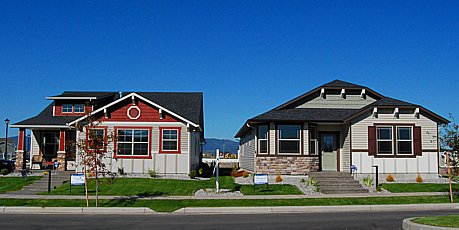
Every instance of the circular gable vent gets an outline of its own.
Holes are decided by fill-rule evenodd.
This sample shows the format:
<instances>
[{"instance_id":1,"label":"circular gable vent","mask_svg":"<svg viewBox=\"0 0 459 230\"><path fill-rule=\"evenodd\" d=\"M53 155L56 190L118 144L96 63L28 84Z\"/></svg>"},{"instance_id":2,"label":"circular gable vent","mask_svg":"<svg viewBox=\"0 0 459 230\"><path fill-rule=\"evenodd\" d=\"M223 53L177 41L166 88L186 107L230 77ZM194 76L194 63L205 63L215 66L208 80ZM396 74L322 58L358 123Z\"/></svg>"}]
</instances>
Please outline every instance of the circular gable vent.
<instances>
[{"instance_id":1,"label":"circular gable vent","mask_svg":"<svg viewBox=\"0 0 459 230\"><path fill-rule=\"evenodd\" d=\"M137 106L131 106L127 111L127 115L129 118L134 120L139 118L140 116L141 111L140 110Z\"/></svg>"}]
</instances>

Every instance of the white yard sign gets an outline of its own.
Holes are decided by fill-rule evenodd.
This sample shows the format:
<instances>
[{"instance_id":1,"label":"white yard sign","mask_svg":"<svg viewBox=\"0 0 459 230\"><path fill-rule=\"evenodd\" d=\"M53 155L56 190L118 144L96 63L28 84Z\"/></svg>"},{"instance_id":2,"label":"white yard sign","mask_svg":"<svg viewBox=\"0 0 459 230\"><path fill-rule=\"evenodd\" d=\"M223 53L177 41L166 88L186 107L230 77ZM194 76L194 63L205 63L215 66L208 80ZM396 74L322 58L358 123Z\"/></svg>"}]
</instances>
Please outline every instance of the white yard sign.
<instances>
[{"instance_id":1,"label":"white yard sign","mask_svg":"<svg viewBox=\"0 0 459 230\"><path fill-rule=\"evenodd\" d=\"M71 185L84 185L84 174L72 174L71 177Z\"/></svg>"},{"instance_id":2,"label":"white yard sign","mask_svg":"<svg viewBox=\"0 0 459 230\"><path fill-rule=\"evenodd\" d=\"M268 174L255 174L254 177L254 183L255 185L264 184L268 184Z\"/></svg>"}]
</instances>

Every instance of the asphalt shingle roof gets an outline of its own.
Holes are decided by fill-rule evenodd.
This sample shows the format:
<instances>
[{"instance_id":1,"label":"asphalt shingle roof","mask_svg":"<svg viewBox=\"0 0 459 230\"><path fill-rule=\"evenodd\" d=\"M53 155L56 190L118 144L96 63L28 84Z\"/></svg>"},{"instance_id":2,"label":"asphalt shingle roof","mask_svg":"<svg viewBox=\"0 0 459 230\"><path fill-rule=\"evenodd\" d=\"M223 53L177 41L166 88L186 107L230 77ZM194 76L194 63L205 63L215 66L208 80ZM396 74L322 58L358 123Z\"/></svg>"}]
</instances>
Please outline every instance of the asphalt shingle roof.
<instances>
[{"instance_id":1,"label":"asphalt shingle roof","mask_svg":"<svg viewBox=\"0 0 459 230\"><path fill-rule=\"evenodd\" d=\"M351 83L339 80L336 79L336 80L330 82L323 85L321 86L324 87L335 87L352 88L368 88L363 86Z\"/></svg>"},{"instance_id":2,"label":"asphalt shingle roof","mask_svg":"<svg viewBox=\"0 0 459 230\"><path fill-rule=\"evenodd\" d=\"M165 108L198 125L203 129L204 128L203 113L202 115L203 107L203 94L199 92L153 92L138 92L139 95ZM16 123L13 125L65 125L81 117L82 116L53 116L53 111L54 101L44 109L41 113L34 117ZM99 99L93 100L95 110L119 99L119 92L81 92L67 91L57 96L58 97L96 97ZM126 96L128 93L124 93Z\"/></svg>"},{"instance_id":3,"label":"asphalt shingle roof","mask_svg":"<svg viewBox=\"0 0 459 230\"><path fill-rule=\"evenodd\" d=\"M384 97L386 98L381 99L370 104L372 106L419 106L414 104L400 100L388 97Z\"/></svg>"},{"instance_id":4,"label":"asphalt shingle roof","mask_svg":"<svg viewBox=\"0 0 459 230\"><path fill-rule=\"evenodd\" d=\"M300 109L292 109L276 110L272 110L252 118L248 120L251 121L306 121L324 121L339 122L343 121L348 117L360 111L360 109L344 109L322 108L302 108Z\"/></svg>"}]
</instances>

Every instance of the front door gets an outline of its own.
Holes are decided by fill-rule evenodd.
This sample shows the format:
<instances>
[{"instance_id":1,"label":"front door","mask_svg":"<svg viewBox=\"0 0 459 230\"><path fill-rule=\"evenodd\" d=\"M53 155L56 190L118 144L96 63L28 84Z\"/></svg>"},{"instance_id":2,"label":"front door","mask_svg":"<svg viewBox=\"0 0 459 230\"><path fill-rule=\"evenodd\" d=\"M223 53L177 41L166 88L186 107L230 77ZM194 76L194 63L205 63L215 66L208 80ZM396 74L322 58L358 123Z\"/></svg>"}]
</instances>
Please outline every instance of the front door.
<instances>
[{"instance_id":1,"label":"front door","mask_svg":"<svg viewBox=\"0 0 459 230\"><path fill-rule=\"evenodd\" d=\"M320 145L321 161L321 165L322 171L339 171L338 168L338 150L337 137L338 135L334 133L322 133L324 134L320 134Z\"/></svg>"},{"instance_id":2,"label":"front door","mask_svg":"<svg viewBox=\"0 0 459 230\"><path fill-rule=\"evenodd\" d=\"M59 132L53 131L49 131L51 132L42 132L42 151L43 157L47 162L51 162L53 158L57 158L57 153L59 146Z\"/></svg>"}]
</instances>

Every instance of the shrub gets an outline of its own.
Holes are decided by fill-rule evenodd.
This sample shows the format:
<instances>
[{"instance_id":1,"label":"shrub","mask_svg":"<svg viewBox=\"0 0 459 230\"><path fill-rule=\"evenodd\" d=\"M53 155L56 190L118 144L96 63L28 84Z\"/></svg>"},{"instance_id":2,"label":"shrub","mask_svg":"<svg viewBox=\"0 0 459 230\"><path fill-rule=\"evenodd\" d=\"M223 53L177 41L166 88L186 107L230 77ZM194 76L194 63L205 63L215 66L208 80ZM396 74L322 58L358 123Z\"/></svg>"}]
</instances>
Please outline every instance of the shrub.
<instances>
[{"instance_id":1,"label":"shrub","mask_svg":"<svg viewBox=\"0 0 459 230\"><path fill-rule=\"evenodd\" d=\"M148 173L150 176L150 177L155 178L157 177L157 174L155 170L150 169L149 168Z\"/></svg>"},{"instance_id":2,"label":"shrub","mask_svg":"<svg viewBox=\"0 0 459 230\"><path fill-rule=\"evenodd\" d=\"M422 183L423 181L423 179L419 174L416 178L416 182L418 183Z\"/></svg>"},{"instance_id":3,"label":"shrub","mask_svg":"<svg viewBox=\"0 0 459 230\"><path fill-rule=\"evenodd\" d=\"M394 178L392 174L390 174L386 177L386 181L389 182L394 182Z\"/></svg>"},{"instance_id":4,"label":"shrub","mask_svg":"<svg viewBox=\"0 0 459 230\"><path fill-rule=\"evenodd\" d=\"M275 181L278 183L282 182L283 180L281 176L279 175L277 175Z\"/></svg>"},{"instance_id":5,"label":"shrub","mask_svg":"<svg viewBox=\"0 0 459 230\"><path fill-rule=\"evenodd\" d=\"M121 176L125 176L126 174L124 170L124 167L120 168L117 169L119 175Z\"/></svg>"},{"instance_id":6,"label":"shrub","mask_svg":"<svg viewBox=\"0 0 459 230\"><path fill-rule=\"evenodd\" d=\"M195 170L191 170L189 174L188 174L191 179L195 179L196 177L196 171Z\"/></svg>"},{"instance_id":7,"label":"shrub","mask_svg":"<svg viewBox=\"0 0 459 230\"><path fill-rule=\"evenodd\" d=\"M203 175L204 169L203 168L199 168L198 173L200 174L198 175Z\"/></svg>"},{"instance_id":8,"label":"shrub","mask_svg":"<svg viewBox=\"0 0 459 230\"><path fill-rule=\"evenodd\" d=\"M0 172L2 175L5 175L9 174L9 170L7 169L2 169Z\"/></svg>"},{"instance_id":9,"label":"shrub","mask_svg":"<svg viewBox=\"0 0 459 230\"><path fill-rule=\"evenodd\" d=\"M234 164L232 168L231 175L231 176L236 177L238 177L238 168L237 164Z\"/></svg>"},{"instance_id":10,"label":"shrub","mask_svg":"<svg viewBox=\"0 0 459 230\"><path fill-rule=\"evenodd\" d=\"M249 175L249 173L245 171L242 172L242 177L245 178L247 178Z\"/></svg>"},{"instance_id":11,"label":"shrub","mask_svg":"<svg viewBox=\"0 0 459 230\"><path fill-rule=\"evenodd\" d=\"M316 179L311 176L310 176L308 180L308 186L316 186L317 188L317 183Z\"/></svg>"},{"instance_id":12,"label":"shrub","mask_svg":"<svg viewBox=\"0 0 459 230\"><path fill-rule=\"evenodd\" d=\"M373 183L373 178L369 175L367 176L363 179L363 181L364 185L368 187L372 187Z\"/></svg>"}]
</instances>

